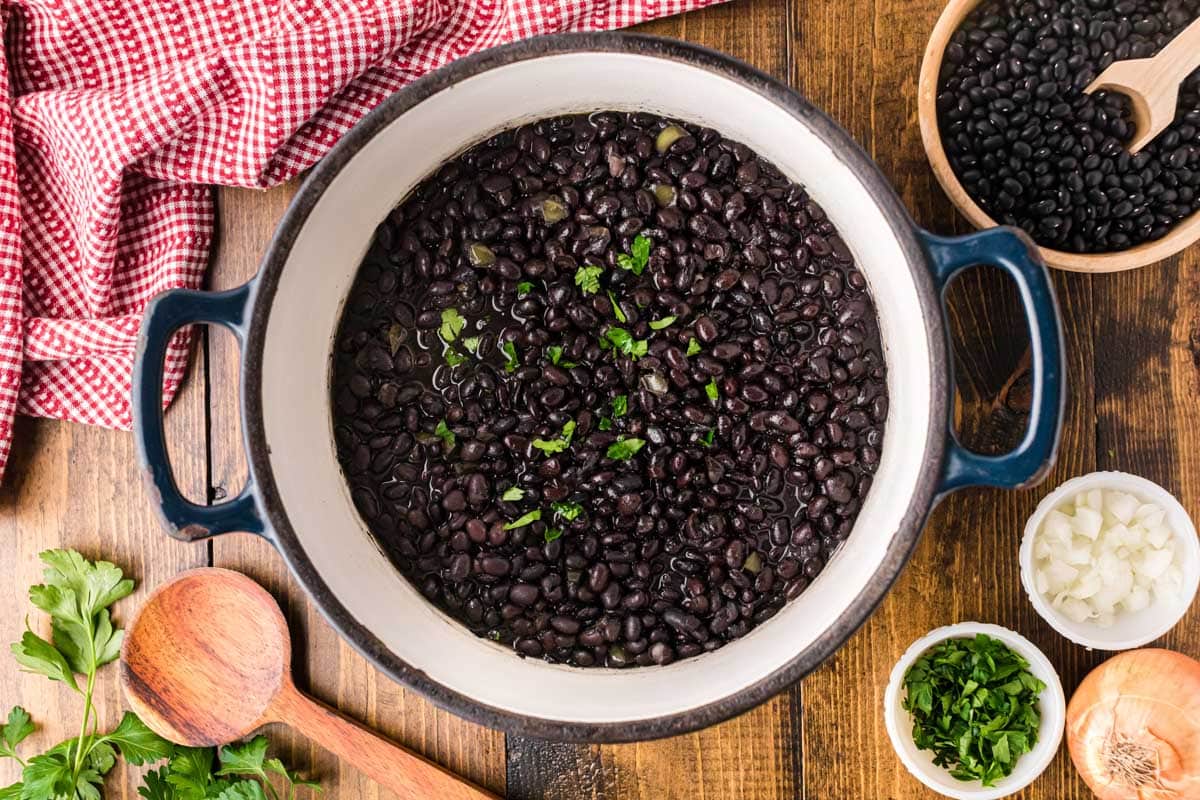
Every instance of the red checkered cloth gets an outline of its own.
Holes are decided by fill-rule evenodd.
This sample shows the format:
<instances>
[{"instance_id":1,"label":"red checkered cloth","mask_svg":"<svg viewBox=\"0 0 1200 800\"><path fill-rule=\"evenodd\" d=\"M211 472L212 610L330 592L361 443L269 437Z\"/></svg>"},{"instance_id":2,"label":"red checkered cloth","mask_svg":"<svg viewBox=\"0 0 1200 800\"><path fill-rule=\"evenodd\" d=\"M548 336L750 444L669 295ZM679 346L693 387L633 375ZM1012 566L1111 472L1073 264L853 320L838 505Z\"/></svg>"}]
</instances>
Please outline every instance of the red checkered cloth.
<instances>
[{"instance_id":1,"label":"red checkered cloth","mask_svg":"<svg viewBox=\"0 0 1200 800\"><path fill-rule=\"evenodd\" d=\"M16 413L122 428L130 427L131 365L142 312L149 298L169 287L199 287L212 240L213 206L209 184L266 187L288 180L318 160L342 134L391 92L459 56L516 39L553 32L613 29L707 5L715 0L178 0L0 0L7 59L0 66L0 84L11 92L0 110L0 476L5 468ZM184 375L188 345L180 336L168 354L165 395L172 397Z\"/></svg>"}]
</instances>

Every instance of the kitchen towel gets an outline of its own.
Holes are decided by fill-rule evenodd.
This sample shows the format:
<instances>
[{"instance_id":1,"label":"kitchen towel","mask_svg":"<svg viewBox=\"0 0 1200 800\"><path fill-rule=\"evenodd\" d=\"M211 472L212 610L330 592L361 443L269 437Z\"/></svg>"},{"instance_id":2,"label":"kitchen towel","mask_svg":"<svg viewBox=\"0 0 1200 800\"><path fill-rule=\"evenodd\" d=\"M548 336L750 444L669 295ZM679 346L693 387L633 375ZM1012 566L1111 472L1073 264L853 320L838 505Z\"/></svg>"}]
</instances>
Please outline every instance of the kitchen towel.
<instances>
[{"instance_id":1,"label":"kitchen towel","mask_svg":"<svg viewBox=\"0 0 1200 800\"><path fill-rule=\"evenodd\" d=\"M211 184L264 188L286 181L314 163L360 118L396 89L457 57L516 39L555 32L613 29L707 5L716 0L144 0L0 0L6 54L0 77L9 94L0 109L0 477L5 470L16 413L122 428L130 427L130 377L136 338L145 303L157 293L173 287L199 287L209 256L214 218ZM169 401L184 376L188 350L186 337L177 337L168 354L165 392Z\"/></svg>"}]
</instances>

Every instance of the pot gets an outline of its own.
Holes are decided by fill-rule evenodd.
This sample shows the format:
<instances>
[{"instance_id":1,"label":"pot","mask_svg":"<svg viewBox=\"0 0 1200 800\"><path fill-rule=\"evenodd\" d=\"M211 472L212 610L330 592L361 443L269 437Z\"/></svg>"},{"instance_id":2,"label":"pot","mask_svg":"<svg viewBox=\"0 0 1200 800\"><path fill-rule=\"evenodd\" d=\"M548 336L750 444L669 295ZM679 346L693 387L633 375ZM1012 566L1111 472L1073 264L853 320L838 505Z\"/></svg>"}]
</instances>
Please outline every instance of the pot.
<instances>
[{"instance_id":1,"label":"pot","mask_svg":"<svg viewBox=\"0 0 1200 800\"><path fill-rule=\"evenodd\" d=\"M626 34L587 34L533 39L459 60L389 98L344 136L310 175L287 212L255 278L241 288L217 293L176 290L154 299L141 330L134 391L136 429L145 471L171 535L191 542L233 530L256 532L272 542L328 621L383 672L457 714L513 734L574 741L621 741L677 734L718 722L766 700L820 664L865 620L898 576L937 497L964 485L1022 486L1041 477L1056 453L1064 391L1061 334L1053 290L1036 250L1021 233L1001 228L950 240L918 230L878 169L844 131L791 90L744 64L708 50L674 41ZM540 117L598 109L649 110L716 128L753 148L807 188L842 233L867 279L876 302L887 363L891 410L878 473L850 538L805 593L748 635L714 652L669 665L628 670L580 669L528 659L474 635L425 601L382 554L353 506L336 457L331 423L330 354L344 299L378 222L443 161L500 129ZM1019 287L1032 341L1033 407L1027 434L1015 451L995 458L966 451L949 432L952 382L942 291L955 274L975 264L995 264L1009 273ZM164 349L173 331L195 322L217 323L233 330L242 345L242 414L251 477L237 498L205 507L184 500L173 481L164 442L161 392Z\"/></svg>"}]
</instances>

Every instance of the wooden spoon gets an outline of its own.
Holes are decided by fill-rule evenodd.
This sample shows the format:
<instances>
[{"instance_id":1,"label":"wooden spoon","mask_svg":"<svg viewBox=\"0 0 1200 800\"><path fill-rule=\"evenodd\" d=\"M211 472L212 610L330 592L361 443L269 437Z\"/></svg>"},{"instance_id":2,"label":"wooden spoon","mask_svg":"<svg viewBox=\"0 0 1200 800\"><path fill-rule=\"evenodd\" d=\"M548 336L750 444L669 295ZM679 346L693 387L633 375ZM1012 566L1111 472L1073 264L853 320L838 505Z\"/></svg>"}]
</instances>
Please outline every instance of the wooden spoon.
<instances>
[{"instance_id":1,"label":"wooden spoon","mask_svg":"<svg viewBox=\"0 0 1200 800\"><path fill-rule=\"evenodd\" d=\"M1200 66L1200 19L1196 19L1153 58L1117 61L1104 70L1084 91L1089 94L1098 90L1118 91L1130 97L1136 133L1128 147L1131 154L1136 154L1167 128L1175 118L1180 84Z\"/></svg>"},{"instance_id":2,"label":"wooden spoon","mask_svg":"<svg viewBox=\"0 0 1200 800\"><path fill-rule=\"evenodd\" d=\"M252 579L232 571L210 568L185 572L155 591L127 630L121 657L122 682L131 707L157 734L180 745L200 747L224 744L244 737L268 723L284 722L309 737L405 800L495 800L497 796L468 783L438 765L395 744L297 690L290 675L291 643L284 617L272 597Z\"/></svg>"}]
</instances>

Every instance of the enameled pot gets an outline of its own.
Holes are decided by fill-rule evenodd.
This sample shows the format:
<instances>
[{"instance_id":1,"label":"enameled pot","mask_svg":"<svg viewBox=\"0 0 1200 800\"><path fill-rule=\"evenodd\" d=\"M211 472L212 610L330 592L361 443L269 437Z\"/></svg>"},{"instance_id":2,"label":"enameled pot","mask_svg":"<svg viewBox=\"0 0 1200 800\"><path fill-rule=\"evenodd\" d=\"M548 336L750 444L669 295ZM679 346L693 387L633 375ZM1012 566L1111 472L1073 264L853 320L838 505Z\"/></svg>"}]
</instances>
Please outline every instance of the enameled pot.
<instances>
[{"instance_id":1,"label":"enameled pot","mask_svg":"<svg viewBox=\"0 0 1200 800\"><path fill-rule=\"evenodd\" d=\"M153 301L142 329L134 391L136 425L144 466L171 534L191 541L230 531L252 531L270 539L332 625L386 674L464 717L514 733L552 739L614 741L678 734L723 720L769 698L821 663L865 620L899 574L937 497L963 485L1021 486L1039 478L1055 456L1063 398L1062 342L1054 294L1036 251L1021 234L1002 228L951 240L919 231L879 171L843 130L785 86L729 57L679 42L624 34L560 35L531 40L462 59L392 96L343 137L305 182L280 225L256 279L221 294L174 290ZM670 665L626 670L578 669L525 658L469 632L426 602L381 553L352 504L335 455L329 385L332 341L351 281L379 221L443 161L498 130L539 117L599 109L646 110L716 128L773 161L823 206L853 252L876 300L889 376L890 416L877 475L851 536L808 590L771 620L720 650ZM1003 457L983 457L964 450L949 432L952 384L941 291L959 270L982 263L999 265L1015 279L1028 318L1033 358L1033 407L1027 434L1017 449ZM207 507L186 502L174 484L164 444L160 392L164 349L172 331L198 321L232 328L243 346L242 403L251 481L235 499Z\"/></svg>"}]
</instances>

